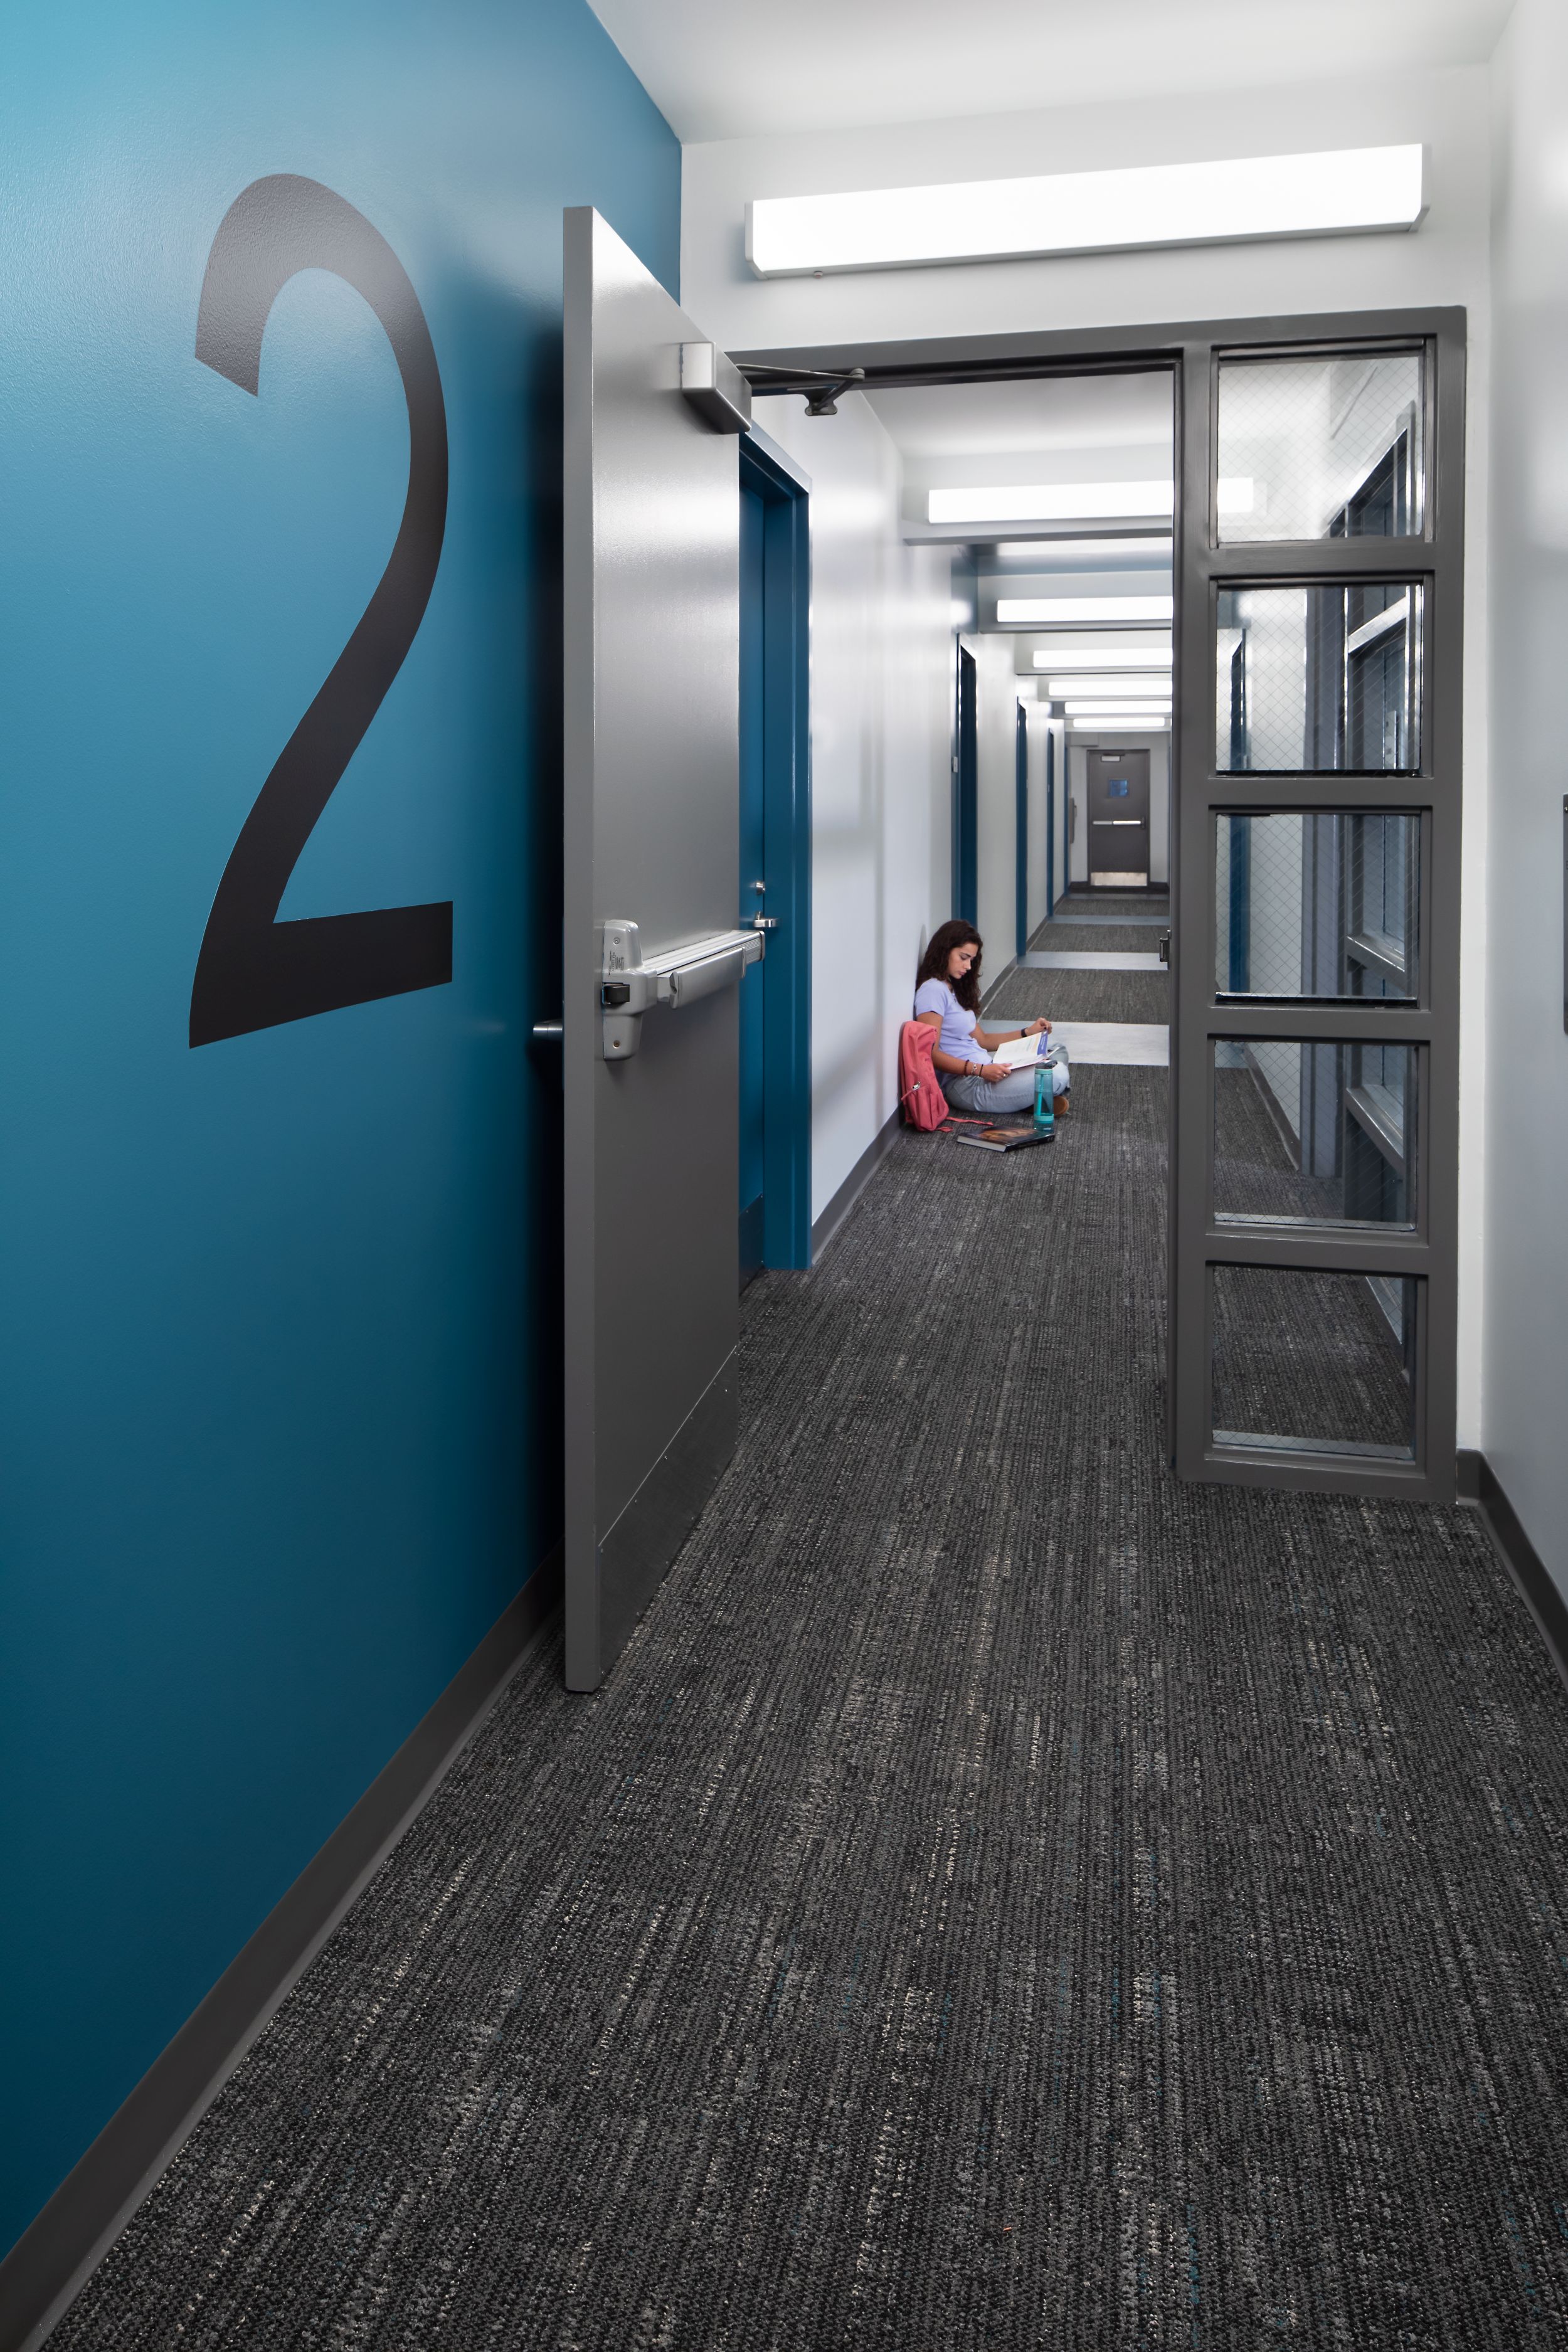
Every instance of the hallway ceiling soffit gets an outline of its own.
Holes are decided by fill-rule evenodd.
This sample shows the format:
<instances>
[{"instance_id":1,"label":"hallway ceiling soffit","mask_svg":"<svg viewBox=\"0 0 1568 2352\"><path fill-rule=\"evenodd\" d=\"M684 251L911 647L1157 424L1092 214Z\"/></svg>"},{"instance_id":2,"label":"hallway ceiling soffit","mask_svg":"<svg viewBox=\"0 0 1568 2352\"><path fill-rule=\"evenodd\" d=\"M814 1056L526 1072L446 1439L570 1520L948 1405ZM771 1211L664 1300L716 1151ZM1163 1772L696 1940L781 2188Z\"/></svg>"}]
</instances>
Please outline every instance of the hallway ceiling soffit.
<instances>
[{"instance_id":1,"label":"hallway ceiling soffit","mask_svg":"<svg viewBox=\"0 0 1568 2352\"><path fill-rule=\"evenodd\" d=\"M1512 0L1103 0L1090 12L1070 0L988 0L984 8L955 12L942 0L798 0L785 17L734 7L731 0L592 0L595 15L683 142L987 115L1144 97L1318 81L1342 59L1362 78L1486 61L1507 18ZM998 105L1000 92L1017 93L1015 106Z\"/></svg>"}]
</instances>

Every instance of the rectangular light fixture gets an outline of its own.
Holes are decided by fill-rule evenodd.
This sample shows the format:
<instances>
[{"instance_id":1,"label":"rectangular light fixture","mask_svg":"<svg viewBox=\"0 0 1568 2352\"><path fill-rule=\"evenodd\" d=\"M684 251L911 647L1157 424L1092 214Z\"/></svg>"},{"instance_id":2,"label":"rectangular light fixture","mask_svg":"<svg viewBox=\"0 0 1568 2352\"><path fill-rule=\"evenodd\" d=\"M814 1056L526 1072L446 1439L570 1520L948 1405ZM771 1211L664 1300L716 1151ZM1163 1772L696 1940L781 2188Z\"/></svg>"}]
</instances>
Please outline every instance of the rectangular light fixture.
<instances>
[{"instance_id":1,"label":"rectangular light fixture","mask_svg":"<svg viewBox=\"0 0 1568 2352\"><path fill-rule=\"evenodd\" d=\"M1173 598L1169 595L998 599L996 608L997 625L1025 627L1094 624L1115 626L1131 623L1168 623L1173 618Z\"/></svg>"},{"instance_id":2,"label":"rectangular light fixture","mask_svg":"<svg viewBox=\"0 0 1568 2352\"><path fill-rule=\"evenodd\" d=\"M1172 651L1131 646L1120 648L1093 648L1065 647L1037 649L1031 656L1035 669L1071 667L1074 671L1103 670L1150 671L1173 667Z\"/></svg>"},{"instance_id":3,"label":"rectangular light fixture","mask_svg":"<svg viewBox=\"0 0 1568 2352\"><path fill-rule=\"evenodd\" d=\"M1173 513L1173 482L1167 480L1141 480L1112 483L1005 485L928 491L928 520L933 524L1115 519L1121 517ZM1226 518L1253 512L1256 485L1250 478L1221 478L1216 484L1217 511ZM1150 541L1086 542L1097 552L1131 552L1134 548L1163 552L1172 545L1168 540Z\"/></svg>"},{"instance_id":4,"label":"rectangular light fixture","mask_svg":"<svg viewBox=\"0 0 1568 2352\"><path fill-rule=\"evenodd\" d=\"M1123 717L1107 716L1097 718L1080 718L1070 720L1068 724L1071 732L1096 734L1118 741L1131 734L1142 732L1167 731L1170 722L1163 717Z\"/></svg>"},{"instance_id":5,"label":"rectangular light fixture","mask_svg":"<svg viewBox=\"0 0 1568 2352\"><path fill-rule=\"evenodd\" d=\"M1171 514L1173 508L1173 483L1167 479L1110 482L1005 485L931 489L928 493L928 520L937 523L1100 519Z\"/></svg>"},{"instance_id":6,"label":"rectangular light fixture","mask_svg":"<svg viewBox=\"0 0 1568 2352\"><path fill-rule=\"evenodd\" d=\"M1170 701L1131 702L1119 700L1068 699L1065 706L1066 715L1069 718L1147 715L1152 716L1169 716L1172 707Z\"/></svg>"},{"instance_id":7,"label":"rectangular light fixture","mask_svg":"<svg viewBox=\"0 0 1568 2352\"><path fill-rule=\"evenodd\" d=\"M1171 531L1162 531L1158 539L1119 539L1111 534L1101 534L1094 539L999 539L996 543L1011 563L1037 555L1047 562L1055 555L1167 555L1171 551Z\"/></svg>"},{"instance_id":8,"label":"rectangular light fixture","mask_svg":"<svg viewBox=\"0 0 1568 2352\"><path fill-rule=\"evenodd\" d=\"M1169 534L1157 536L1067 538L1029 541L1002 540L999 543L1010 562L1034 558L1048 561L1058 558L1072 559L1091 556L1105 559L1107 564L1119 556L1172 555L1173 541Z\"/></svg>"},{"instance_id":9,"label":"rectangular light fixture","mask_svg":"<svg viewBox=\"0 0 1568 2352\"><path fill-rule=\"evenodd\" d=\"M1143 676L1132 675L1108 677L1089 675L1073 675L1049 678L1044 688L1050 698L1058 698L1113 694L1118 698L1143 699L1150 697L1169 698L1173 691L1170 674Z\"/></svg>"},{"instance_id":10,"label":"rectangular light fixture","mask_svg":"<svg viewBox=\"0 0 1568 2352\"><path fill-rule=\"evenodd\" d=\"M1408 144L932 185L754 200L746 206L746 252L750 267L761 278L1186 245L1414 228L1424 212L1423 147Z\"/></svg>"}]
</instances>

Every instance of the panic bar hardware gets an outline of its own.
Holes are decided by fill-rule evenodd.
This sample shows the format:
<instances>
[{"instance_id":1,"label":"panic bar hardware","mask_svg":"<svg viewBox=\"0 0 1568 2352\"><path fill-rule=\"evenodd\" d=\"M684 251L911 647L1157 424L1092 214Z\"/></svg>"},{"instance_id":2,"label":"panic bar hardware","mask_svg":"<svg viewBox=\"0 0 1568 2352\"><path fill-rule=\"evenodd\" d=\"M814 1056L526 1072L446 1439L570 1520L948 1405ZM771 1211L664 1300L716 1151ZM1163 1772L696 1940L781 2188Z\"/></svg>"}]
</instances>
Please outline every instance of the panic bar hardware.
<instances>
[{"instance_id":1,"label":"panic bar hardware","mask_svg":"<svg viewBox=\"0 0 1568 2352\"><path fill-rule=\"evenodd\" d=\"M600 999L603 1059L626 1059L638 1051L642 1014L660 1003L677 1010L738 981L744 968L764 957L763 935L749 928L711 935L643 961L637 922L612 918L600 925Z\"/></svg>"}]
</instances>

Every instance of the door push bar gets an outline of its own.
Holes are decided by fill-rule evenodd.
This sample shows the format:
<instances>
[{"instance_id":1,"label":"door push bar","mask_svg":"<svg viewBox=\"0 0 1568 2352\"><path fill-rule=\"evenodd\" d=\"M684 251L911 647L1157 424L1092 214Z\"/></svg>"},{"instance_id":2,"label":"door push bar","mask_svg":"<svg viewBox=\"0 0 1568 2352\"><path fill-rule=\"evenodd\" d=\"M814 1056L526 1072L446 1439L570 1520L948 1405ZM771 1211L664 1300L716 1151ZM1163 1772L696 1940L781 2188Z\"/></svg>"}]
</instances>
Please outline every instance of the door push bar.
<instances>
[{"instance_id":1,"label":"door push bar","mask_svg":"<svg viewBox=\"0 0 1568 2352\"><path fill-rule=\"evenodd\" d=\"M666 951L643 963L637 922L611 918L600 925L600 990L603 1058L607 1061L630 1057L638 1051L642 1014L658 1003L679 1009L738 981L744 968L763 959L764 936L752 928L716 934Z\"/></svg>"}]
</instances>

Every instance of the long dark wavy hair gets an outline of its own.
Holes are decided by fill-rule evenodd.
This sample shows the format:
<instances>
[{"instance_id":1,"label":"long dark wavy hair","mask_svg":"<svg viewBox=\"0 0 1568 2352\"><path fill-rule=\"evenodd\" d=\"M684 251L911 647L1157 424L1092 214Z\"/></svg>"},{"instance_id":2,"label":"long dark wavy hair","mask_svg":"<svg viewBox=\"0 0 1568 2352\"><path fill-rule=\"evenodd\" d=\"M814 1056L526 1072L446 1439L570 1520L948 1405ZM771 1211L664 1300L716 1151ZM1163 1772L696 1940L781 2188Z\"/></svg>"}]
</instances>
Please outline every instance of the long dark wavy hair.
<instances>
[{"instance_id":1,"label":"long dark wavy hair","mask_svg":"<svg viewBox=\"0 0 1568 2352\"><path fill-rule=\"evenodd\" d=\"M980 975L983 959L983 940L973 925L961 919L952 919L942 924L931 937L917 972L917 988L929 980L938 980L951 986L960 1006L978 1015L981 1007ZM961 980L950 981L948 969L949 958L953 949L973 942L978 951L966 974Z\"/></svg>"}]
</instances>

